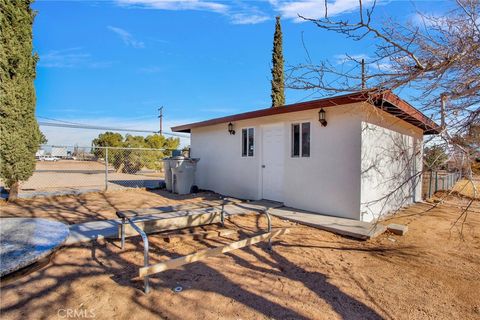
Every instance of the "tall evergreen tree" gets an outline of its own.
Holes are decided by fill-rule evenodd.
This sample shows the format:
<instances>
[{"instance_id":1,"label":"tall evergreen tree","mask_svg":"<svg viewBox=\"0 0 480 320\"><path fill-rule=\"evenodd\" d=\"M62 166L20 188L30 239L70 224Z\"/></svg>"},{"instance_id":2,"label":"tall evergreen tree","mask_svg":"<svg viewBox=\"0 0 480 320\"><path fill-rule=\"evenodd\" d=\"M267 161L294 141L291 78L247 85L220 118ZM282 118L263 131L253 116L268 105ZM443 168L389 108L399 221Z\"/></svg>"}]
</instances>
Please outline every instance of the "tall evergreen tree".
<instances>
[{"instance_id":1,"label":"tall evergreen tree","mask_svg":"<svg viewBox=\"0 0 480 320\"><path fill-rule=\"evenodd\" d=\"M10 189L9 200L13 200L18 196L19 182L27 180L33 173L35 166L35 153L38 149L42 137L35 117L35 108L36 100L34 82L36 71L37 54L33 54L32 36L32 29L35 13L31 8L32 0L0 0L0 177L6 186Z\"/></svg>"},{"instance_id":2,"label":"tall evergreen tree","mask_svg":"<svg viewBox=\"0 0 480 320\"><path fill-rule=\"evenodd\" d=\"M281 27L280 18L278 15L276 18L276 22L273 45L272 56L272 66L271 73L272 71L271 89L272 107L276 107L281 106L285 104L284 85L284 64L282 42L282 34Z\"/></svg>"}]
</instances>

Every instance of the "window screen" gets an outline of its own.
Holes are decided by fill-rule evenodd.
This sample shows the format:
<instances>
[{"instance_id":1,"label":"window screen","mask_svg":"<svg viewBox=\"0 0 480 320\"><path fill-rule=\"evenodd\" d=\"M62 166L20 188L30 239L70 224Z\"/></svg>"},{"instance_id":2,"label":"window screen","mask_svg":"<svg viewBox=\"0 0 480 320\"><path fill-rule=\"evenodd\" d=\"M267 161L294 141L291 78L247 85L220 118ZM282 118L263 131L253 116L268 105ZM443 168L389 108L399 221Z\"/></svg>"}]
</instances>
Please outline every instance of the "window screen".
<instances>
[{"instance_id":1,"label":"window screen","mask_svg":"<svg viewBox=\"0 0 480 320\"><path fill-rule=\"evenodd\" d=\"M298 124L292 124L292 157L310 157L310 123L308 122Z\"/></svg>"},{"instance_id":2,"label":"window screen","mask_svg":"<svg viewBox=\"0 0 480 320\"><path fill-rule=\"evenodd\" d=\"M245 128L247 129L242 129L242 156L254 157L254 128Z\"/></svg>"},{"instance_id":3,"label":"window screen","mask_svg":"<svg viewBox=\"0 0 480 320\"><path fill-rule=\"evenodd\" d=\"M253 128L249 128L248 131L248 156L254 156L254 130Z\"/></svg>"},{"instance_id":4,"label":"window screen","mask_svg":"<svg viewBox=\"0 0 480 320\"><path fill-rule=\"evenodd\" d=\"M310 123L302 123L302 139L301 137L302 145L302 157L309 157L310 155Z\"/></svg>"},{"instance_id":5,"label":"window screen","mask_svg":"<svg viewBox=\"0 0 480 320\"><path fill-rule=\"evenodd\" d=\"M300 125L298 124L293 124L292 127L292 157L298 157L300 154Z\"/></svg>"},{"instance_id":6,"label":"window screen","mask_svg":"<svg viewBox=\"0 0 480 320\"><path fill-rule=\"evenodd\" d=\"M246 129L242 129L242 156L247 156L247 131Z\"/></svg>"}]
</instances>

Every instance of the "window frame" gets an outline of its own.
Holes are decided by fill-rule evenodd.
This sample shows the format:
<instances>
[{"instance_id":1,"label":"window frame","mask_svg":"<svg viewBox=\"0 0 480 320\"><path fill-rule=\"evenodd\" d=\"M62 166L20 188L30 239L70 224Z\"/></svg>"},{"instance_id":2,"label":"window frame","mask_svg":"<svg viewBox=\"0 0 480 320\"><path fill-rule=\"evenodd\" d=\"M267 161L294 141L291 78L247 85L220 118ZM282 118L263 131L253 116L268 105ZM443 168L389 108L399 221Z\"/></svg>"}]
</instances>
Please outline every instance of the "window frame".
<instances>
[{"instance_id":1,"label":"window frame","mask_svg":"<svg viewBox=\"0 0 480 320\"><path fill-rule=\"evenodd\" d=\"M244 158L254 158L255 156L256 151L255 132L256 131L254 127L245 127L241 128L241 157ZM252 153L253 154L249 155L249 150L250 152L249 145L250 130L252 130L252 136L251 134L252 140L252 150L251 148ZM246 131L246 154L244 154L244 131Z\"/></svg>"},{"instance_id":2,"label":"window frame","mask_svg":"<svg viewBox=\"0 0 480 320\"><path fill-rule=\"evenodd\" d=\"M311 156L311 142L312 130L312 126L310 121L298 121L300 122L295 122L291 123L290 130L290 134L291 138L290 141L291 145L290 152L291 158L310 158ZM309 125L309 132L308 130L309 138L308 155L302 155L304 154L303 149L303 138L302 129L303 125L308 123ZM293 153L295 152L294 129L295 126L298 126L298 156Z\"/></svg>"}]
</instances>

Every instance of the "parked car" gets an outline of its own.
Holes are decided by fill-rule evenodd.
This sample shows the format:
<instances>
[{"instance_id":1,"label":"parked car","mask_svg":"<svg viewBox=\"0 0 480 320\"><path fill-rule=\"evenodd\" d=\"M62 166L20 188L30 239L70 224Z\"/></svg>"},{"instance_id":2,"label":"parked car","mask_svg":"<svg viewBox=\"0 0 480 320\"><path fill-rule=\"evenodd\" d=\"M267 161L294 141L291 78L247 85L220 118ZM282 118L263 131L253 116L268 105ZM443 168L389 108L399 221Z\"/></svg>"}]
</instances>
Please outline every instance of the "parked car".
<instances>
[{"instance_id":1,"label":"parked car","mask_svg":"<svg viewBox=\"0 0 480 320\"><path fill-rule=\"evenodd\" d=\"M60 158L53 156L47 156L42 159L45 161L52 161L54 162L60 160Z\"/></svg>"}]
</instances>

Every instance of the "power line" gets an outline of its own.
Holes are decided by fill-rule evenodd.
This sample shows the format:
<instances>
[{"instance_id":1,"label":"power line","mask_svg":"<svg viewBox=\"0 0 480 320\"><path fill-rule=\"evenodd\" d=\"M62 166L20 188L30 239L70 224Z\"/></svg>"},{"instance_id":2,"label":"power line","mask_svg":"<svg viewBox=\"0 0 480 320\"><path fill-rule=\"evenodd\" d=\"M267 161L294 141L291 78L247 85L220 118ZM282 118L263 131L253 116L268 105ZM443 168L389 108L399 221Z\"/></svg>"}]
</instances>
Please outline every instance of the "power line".
<instances>
[{"instance_id":1,"label":"power line","mask_svg":"<svg viewBox=\"0 0 480 320\"><path fill-rule=\"evenodd\" d=\"M151 133L158 134L158 131L150 130L142 130L134 129L120 128L108 127L88 125L75 123L54 123L50 122L38 121L39 125L44 126L58 127L69 128L77 128L93 130L106 130L117 131L128 132L147 133ZM188 136L180 134L174 133L162 132L163 135L165 135L183 138L189 138Z\"/></svg>"},{"instance_id":2,"label":"power line","mask_svg":"<svg viewBox=\"0 0 480 320\"><path fill-rule=\"evenodd\" d=\"M38 118L54 121L64 123L80 125L84 125L83 124L75 122L68 121L62 120L46 117L41 116L37 116L37 118Z\"/></svg>"}]
</instances>

